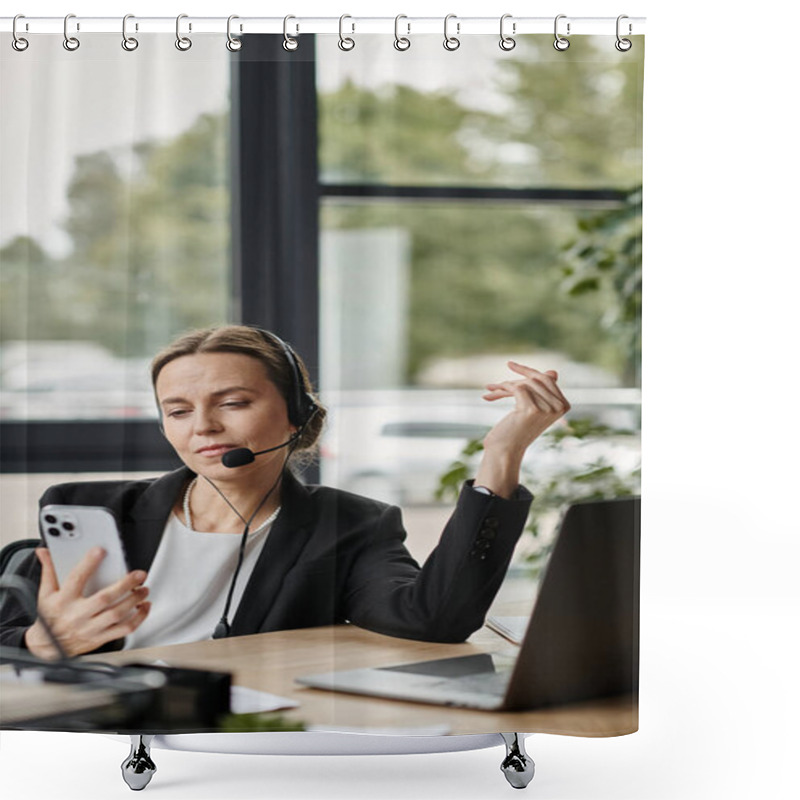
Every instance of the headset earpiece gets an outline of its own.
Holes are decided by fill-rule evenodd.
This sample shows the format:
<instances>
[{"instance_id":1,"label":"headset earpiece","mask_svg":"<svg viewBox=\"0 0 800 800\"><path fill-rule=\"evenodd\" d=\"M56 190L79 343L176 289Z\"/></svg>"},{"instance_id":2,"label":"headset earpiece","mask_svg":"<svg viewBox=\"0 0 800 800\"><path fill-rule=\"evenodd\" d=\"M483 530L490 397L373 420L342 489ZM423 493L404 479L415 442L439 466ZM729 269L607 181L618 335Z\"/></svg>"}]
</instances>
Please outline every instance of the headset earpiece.
<instances>
[{"instance_id":1,"label":"headset earpiece","mask_svg":"<svg viewBox=\"0 0 800 800\"><path fill-rule=\"evenodd\" d=\"M278 344L282 349L291 368L293 378L292 385L287 394L286 401L289 421L300 433L319 409L317 402L310 393L306 392L302 375L297 357L289 344L275 334L259 327L254 327L267 343Z\"/></svg>"},{"instance_id":2,"label":"headset earpiece","mask_svg":"<svg viewBox=\"0 0 800 800\"><path fill-rule=\"evenodd\" d=\"M302 406L300 410L300 417L302 422L298 429L302 430L319 410L319 406L313 396L308 393L304 392L302 398Z\"/></svg>"}]
</instances>

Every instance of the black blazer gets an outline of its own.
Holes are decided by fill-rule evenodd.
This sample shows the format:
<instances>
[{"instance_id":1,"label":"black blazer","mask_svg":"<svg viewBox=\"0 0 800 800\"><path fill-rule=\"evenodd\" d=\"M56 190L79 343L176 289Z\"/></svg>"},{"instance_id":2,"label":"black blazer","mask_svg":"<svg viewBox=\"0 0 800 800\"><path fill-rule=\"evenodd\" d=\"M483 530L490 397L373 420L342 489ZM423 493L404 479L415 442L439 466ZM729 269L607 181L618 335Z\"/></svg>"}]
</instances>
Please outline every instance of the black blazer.
<instances>
[{"instance_id":1,"label":"black blazer","mask_svg":"<svg viewBox=\"0 0 800 800\"><path fill-rule=\"evenodd\" d=\"M514 547L523 530L532 496L520 486L511 500L485 495L466 485L436 547L421 569L403 544L406 535L399 508L329 487L303 485L287 472L282 489L282 508L264 545L231 624L231 636L350 622L377 632L399 637L442 642L461 642L484 623L485 615L504 578ZM130 569L149 570L171 510L193 473L184 467L154 480L69 483L52 486L43 495L39 504L99 505L109 508L117 517ZM0 642L22 648L24 632L34 621L19 604L6 602L4 607ZM33 554L19 572L39 586L40 566ZM106 644L101 650L121 649L123 639Z\"/></svg>"}]
</instances>

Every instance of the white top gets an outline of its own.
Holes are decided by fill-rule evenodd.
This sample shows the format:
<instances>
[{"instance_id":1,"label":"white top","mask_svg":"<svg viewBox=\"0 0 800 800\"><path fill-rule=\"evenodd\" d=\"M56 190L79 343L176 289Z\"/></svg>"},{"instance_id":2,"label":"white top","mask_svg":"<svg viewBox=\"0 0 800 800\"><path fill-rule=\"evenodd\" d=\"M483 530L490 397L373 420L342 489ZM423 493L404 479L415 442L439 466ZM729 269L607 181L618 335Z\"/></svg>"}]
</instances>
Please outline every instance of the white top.
<instances>
[{"instance_id":1,"label":"white top","mask_svg":"<svg viewBox=\"0 0 800 800\"><path fill-rule=\"evenodd\" d=\"M242 534L193 531L172 512L168 520L145 584L149 589L150 612L138 629L125 640L124 649L199 641L211 639L214 630L221 617L237 561ZM232 622L244 591L271 528L271 524L248 535L242 567L238 576L227 620Z\"/></svg>"}]
</instances>

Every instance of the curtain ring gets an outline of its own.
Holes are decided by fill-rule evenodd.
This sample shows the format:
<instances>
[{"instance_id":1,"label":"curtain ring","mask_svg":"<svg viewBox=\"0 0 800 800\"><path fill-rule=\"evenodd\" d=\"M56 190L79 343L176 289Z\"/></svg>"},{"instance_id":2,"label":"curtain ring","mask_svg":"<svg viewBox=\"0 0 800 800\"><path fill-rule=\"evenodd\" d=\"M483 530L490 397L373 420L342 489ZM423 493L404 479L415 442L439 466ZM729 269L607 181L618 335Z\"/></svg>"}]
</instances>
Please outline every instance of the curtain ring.
<instances>
[{"instance_id":1,"label":"curtain ring","mask_svg":"<svg viewBox=\"0 0 800 800\"><path fill-rule=\"evenodd\" d=\"M232 15L228 17L227 24L227 40L226 47L231 52L238 52L242 47L242 39L232 36L232 21L240 18L236 15Z\"/></svg>"},{"instance_id":2,"label":"curtain ring","mask_svg":"<svg viewBox=\"0 0 800 800\"><path fill-rule=\"evenodd\" d=\"M179 14L176 19L176 40L175 45L178 50L184 52L188 50L192 47L192 40L187 36L182 36L180 30L180 23L182 19L188 18L188 14ZM191 22L189 25L189 30L191 33Z\"/></svg>"},{"instance_id":3,"label":"curtain ring","mask_svg":"<svg viewBox=\"0 0 800 800\"><path fill-rule=\"evenodd\" d=\"M131 52L137 49L139 45L138 39L127 35L127 20L135 18L133 14L128 14L123 17L122 28L122 41L121 45L124 50ZM136 28L138 31L138 24Z\"/></svg>"},{"instance_id":4,"label":"curtain ring","mask_svg":"<svg viewBox=\"0 0 800 800\"><path fill-rule=\"evenodd\" d=\"M299 44L298 40L296 36L299 32L299 26L296 22L296 33L294 38L288 34L288 20L296 20L296 17L292 15L287 15L284 19L283 30L284 40L282 44L285 51L294 51L298 48Z\"/></svg>"},{"instance_id":5,"label":"curtain ring","mask_svg":"<svg viewBox=\"0 0 800 800\"><path fill-rule=\"evenodd\" d=\"M615 46L618 51L622 52L626 52L632 48L632 43L630 39L620 37L620 22L624 19L629 19L628 15L621 15L617 18L616 25L616 39ZM632 27L630 23L628 25L628 33L631 34Z\"/></svg>"},{"instance_id":6,"label":"curtain ring","mask_svg":"<svg viewBox=\"0 0 800 800\"><path fill-rule=\"evenodd\" d=\"M353 50L355 46L355 42L353 38L344 36L343 31L343 24L345 19L352 19L351 15L345 14L339 18L339 40L338 45L341 50L346 52ZM351 22L351 34L355 33L355 24Z\"/></svg>"},{"instance_id":7,"label":"curtain ring","mask_svg":"<svg viewBox=\"0 0 800 800\"><path fill-rule=\"evenodd\" d=\"M407 19L407 15L399 15L395 18L394 33L395 37L394 46L397 51L405 51L409 49L411 45L411 42L409 38L399 36L399 21L402 19ZM406 22L407 26L407 34L410 34L410 24Z\"/></svg>"},{"instance_id":8,"label":"curtain ring","mask_svg":"<svg viewBox=\"0 0 800 800\"><path fill-rule=\"evenodd\" d=\"M75 14L66 14L64 21L64 37L63 46L67 51L74 52L80 46L80 42L78 38L70 36L68 32L68 25L69 19L77 17Z\"/></svg>"},{"instance_id":9,"label":"curtain ring","mask_svg":"<svg viewBox=\"0 0 800 800\"><path fill-rule=\"evenodd\" d=\"M456 36L448 36L448 24L450 19L457 19L456 14L449 14L445 17L444 24L444 40L443 45L445 49L452 52L458 49L461 43L458 37L460 33L460 23L456 21Z\"/></svg>"},{"instance_id":10,"label":"curtain ring","mask_svg":"<svg viewBox=\"0 0 800 800\"><path fill-rule=\"evenodd\" d=\"M13 19L12 30L12 47L18 52L23 52L28 48L29 42L26 38L20 37L17 31L17 23L19 19L25 19L25 16L20 14L15 16Z\"/></svg>"},{"instance_id":11,"label":"curtain ring","mask_svg":"<svg viewBox=\"0 0 800 800\"><path fill-rule=\"evenodd\" d=\"M505 20L508 19L512 19L512 14L503 14L500 20L500 35L499 48L507 52L513 50L516 45L515 39L505 34L504 30ZM516 33L515 23L512 22L512 33Z\"/></svg>"},{"instance_id":12,"label":"curtain ring","mask_svg":"<svg viewBox=\"0 0 800 800\"><path fill-rule=\"evenodd\" d=\"M560 36L558 30L558 24L560 19L565 19L568 17L564 14L560 14L555 17L554 30L554 35L555 37L553 45L556 50L562 52L568 49L570 45L569 40ZM567 26L567 35L570 35L570 24L568 21Z\"/></svg>"}]
</instances>

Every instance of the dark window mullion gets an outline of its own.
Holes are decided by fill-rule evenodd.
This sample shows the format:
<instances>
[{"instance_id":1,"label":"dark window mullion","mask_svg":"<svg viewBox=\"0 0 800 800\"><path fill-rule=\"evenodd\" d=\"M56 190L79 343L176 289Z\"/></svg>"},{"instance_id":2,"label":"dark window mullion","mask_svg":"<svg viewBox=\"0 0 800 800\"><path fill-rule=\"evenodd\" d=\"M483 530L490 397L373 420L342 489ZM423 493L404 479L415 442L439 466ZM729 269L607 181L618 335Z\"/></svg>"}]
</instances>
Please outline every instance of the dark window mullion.
<instances>
[{"instance_id":1,"label":"dark window mullion","mask_svg":"<svg viewBox=\"0 0 800 800\"><path fill-rule=\"evenodd\" d=\"M617 189L588 189L544 187L538 188L521 188L458 186L422 186L375 184L321 184L319 188L321 195L327 199L357 199L366 200L417 201L422 200L445 201L507 202L516 203L572 204L583 206L614 206L623 203L630 192Z\"/></svg>"},{"instance_id":2,"label":"dark window mullion","mask_svg":"<svg viewBox=\"0 0 800 800\"><path fill-rule=\"evenodd\" d=\"M232 207L232 235L235 297L234 320L271 329L292 343L307 361L314 381L318 372L318 275L319 203L317 150L317 116L314 36L302 36L296 52L285 52L281 35L246 36L241 51L234 57L232 107L232 161L236 177Z\"/></svg>"}]
</instances>

